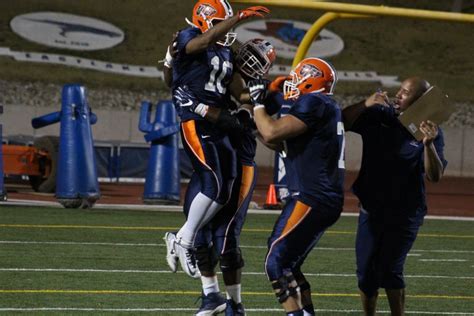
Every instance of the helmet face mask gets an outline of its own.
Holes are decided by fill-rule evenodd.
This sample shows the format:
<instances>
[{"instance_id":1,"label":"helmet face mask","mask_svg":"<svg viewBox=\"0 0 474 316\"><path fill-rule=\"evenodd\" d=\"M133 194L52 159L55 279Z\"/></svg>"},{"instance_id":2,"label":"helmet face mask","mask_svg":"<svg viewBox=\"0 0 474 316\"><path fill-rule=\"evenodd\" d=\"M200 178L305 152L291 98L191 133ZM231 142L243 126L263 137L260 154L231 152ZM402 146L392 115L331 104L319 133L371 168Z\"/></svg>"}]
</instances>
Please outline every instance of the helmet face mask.
<instances>
[{"instance_id":1,"label":"helmet face mask","mask_svg":"<svg viewBox=\"0 0 474 316\"><path fill-rule=\"evenodd\" d=\"M252 39L241 45L238 51L236 59L236 63L241 73L252 79L256 79L261 78L267 74L276 58L276 54L273 46L268 41L261 39Z\"/></svg>"},{"instance_id":2,"label":"helmet face mask","mask_svg":"<svg viewBox=\"0 0 474 316\"><path fill-rule=\"evenodd\" d=\"M284 82L284 93L285 99L294 99L299 97L300 95L310 93L322 93L328 95L332 95L337 81L337 73L333 66L321 59L317 58L307 58L299 63L291 72L290 75L292 79Z\"/></svg>"},{"instance_id":3,"label":"helmet face mask","mask_svg":"<svg viewBox=\"0 0 474 316\"><path fill-rule=\"evenodd\" d=\"M235 41L236 41L237 37L237 33L233 32L229 32L224 36L226 37L222 40L217 41L216 43L223 46L228 47L232 46Z\"/></svg>"},{"instance_id":4,"label":"helmet face mask","mask_svg":"<svg viewBox=\"0 0 474 316\"><path fill-rule=\"evenodd\" d=\"M233 16L233 12L231 7L227 0L199 0L194 7L193 14L192 23L187 20L188 24L189 24L200 29L203 34L219 23ZM230 46L236 41L237 34L233 32L228 32L222 40L217 41L217 44L224 46Z\"/></svg>"},{"instance_id":5,"label":"helmet face mask","mask_svg":"<svg viewBox=\"0 0 474 316\"><path fill-rule=\"evenodd\" d=\"M292 81L286 80L284 83L283 88L284 98L287 99L295 99L299 97L300 95L300 91L298 88L298 86L301 82L302 81L294 71L293 70L290 72L291 80Z\"/></svg>"}]
</instances>

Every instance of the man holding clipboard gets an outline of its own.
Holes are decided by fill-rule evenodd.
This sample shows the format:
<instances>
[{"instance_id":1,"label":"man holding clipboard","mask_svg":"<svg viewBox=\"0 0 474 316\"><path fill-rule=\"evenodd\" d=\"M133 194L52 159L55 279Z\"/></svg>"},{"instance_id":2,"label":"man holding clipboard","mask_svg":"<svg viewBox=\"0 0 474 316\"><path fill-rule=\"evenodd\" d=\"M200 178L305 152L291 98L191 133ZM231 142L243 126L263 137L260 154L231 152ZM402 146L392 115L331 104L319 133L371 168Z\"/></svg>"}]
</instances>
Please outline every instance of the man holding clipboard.
<instances>
[{"instance_id":1,"label":"man holding clipboard","mask_svg":"<svg viewBox=\"0 0 474 316\"><path fill-rule=\"evenodd\" d=\"M437 183L441 178L447 163L443 153L444 142L442 132L436 123L442 122L452 109L439 107L440 102L430 94L434 91L438 93L438 89L433 90L426 80L416 77L404 80L394 100L390 102L386 92L377 92L364 101L343 109L343 117L346 130L360 134L363 141L363 151L361 168L352 189L360 202L360 212L356 243L357 271L358 283L365 315L375 315L379 287L384 288L388 299L392 315L404 315L405 285L403 274L405 259L414 242L427 210L425 199L425 189L424 178ZM430 114L433 106L445 115L441 119Z\"/></svg>"},{"instance_id":2,"label":"man holding clipboard","mask_svg":"<svg viewBox=\"0 0 474 316\"><path fill-rule=\"evenodd\" d=\"M424 134L419 126L424 122L431 122L438 125L446 121L454 111L454 105L448 102L448 97L436 86L430 86L425 93L418 98L410 107L399 114L399 119L403 126L419 141L423 140Z\"/></svg>"}]
</instances>

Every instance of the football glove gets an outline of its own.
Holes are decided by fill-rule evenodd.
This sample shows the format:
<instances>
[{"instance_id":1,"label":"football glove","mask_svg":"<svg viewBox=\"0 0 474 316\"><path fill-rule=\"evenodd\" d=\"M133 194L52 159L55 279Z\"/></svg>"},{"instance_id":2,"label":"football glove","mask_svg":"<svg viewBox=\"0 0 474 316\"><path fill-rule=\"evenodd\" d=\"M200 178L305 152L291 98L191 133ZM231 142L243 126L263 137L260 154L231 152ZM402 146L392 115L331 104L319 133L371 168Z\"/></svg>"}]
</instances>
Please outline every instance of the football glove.
<instances>
[{"instance_id":1,"label":"football glove","mask_svg":"<svg viewBox=\"0 0 474 316\"><path fill-rule=\"evenodd\" d=\"M253 6L246 9L238 11L238 17L239 21L252 17L259 17L264 18L265 16L266 15L270 13L269 9L263 6Z\"/></svg>"},{"instance_id":2,"label":"football glove","mask_svg":"<svg viewBox=\"0 0 474 316\"><path fill-rule=\"evenodd\" d=\"M234 115L238 120L240 124L244 129L245 130L249 130L251 131L257 128L256 127L253 117L252 113L247 109L242 107L238 109Z\"/></svg>"},{"instance_id":3,"label":"football glove","mask_svg":"<svg viewBox=\"0 0 474 316\"><path fill-rule=\"evenodd\" d=\"M158 63L163 62L166 67L171 69L173 60L177 55L178 54L177 43L176 39L179 34L179 31L175 33L174 32L172 41L170 44L167 49L166 55L164 59L159 61L160 62Z\"/></svg>"},{"instance_id":4,"label":"football glove","mask_svg":"<svg viewBox=\"0 0 474 316\"><path fill-rule=\"evenodd\" d=\"M192 91L186 86L181 86L183 87L179 87L173 91L173 99L174 103L182 108L189 108L189 110L203 117L205 117L208 111L208 106L204 104L199 102Z\"/></svg>"},{"instance_id":5,"label":"football glove","mask_svg":"<svg viewBox=\"0 0 474 316\"><path fill-rule=\"evenodd\" d=\"M256 80L251 80L248 84L249 92L251 101L254 106L258 106L262 105L266 97L267 88L270 82L268 80L264 79L254 79Z\"/></svg>"},{"instance_id":6,"label":"football glove","mask_svg":"<svg viewBox=\"0 0 474 316\"><path fill-rule=\"evenodd\" d=\"M252 117L249 110L239 109L233 114L226 110L222 109L220 112L218 119L216 123L216 127L222 131L228 134L230 138L233 145L239 147L242 141L242 135L246 133L251 133L256 127Z\"/></svg>"},{"instance_id":7,"label":"football glove","mask_svg":"<svg viewBox=\"0 0 474 316\"><path fill-rule=\"evenodd\" d=\"M283 85L286 80L291 80L291 76L278 76L271 82L269 86L269 90L272 92L282 92L283 90Z\"/></svg>"}]
</instances>

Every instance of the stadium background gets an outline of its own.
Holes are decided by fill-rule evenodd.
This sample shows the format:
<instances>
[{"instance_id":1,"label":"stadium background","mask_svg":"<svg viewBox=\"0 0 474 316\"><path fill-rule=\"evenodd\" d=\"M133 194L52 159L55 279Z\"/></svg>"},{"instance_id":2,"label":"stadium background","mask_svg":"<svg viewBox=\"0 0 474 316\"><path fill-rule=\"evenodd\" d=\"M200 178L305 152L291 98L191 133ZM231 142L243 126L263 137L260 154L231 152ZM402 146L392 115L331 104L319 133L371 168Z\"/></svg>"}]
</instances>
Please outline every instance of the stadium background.
<instances>
[{"instance_id":1,"label":"stadium background","mask_svg":"<svg viewBox=\"0 0 474 316\"><path fill-rule=\"evenodd\" d=\"M193 302L199 293L197 284L190 285L184 275L173 276L160 271L165 270L164 252L160 239L162 232L183 222L179 213L152 214L145 212L114 211L100 208L92 212L70 212L59 209L22 206L8 208L2 205L0 209L1 224L0 312L26 311L22 308L51 306L71 308L55 312L61 314L74 313L74 308L118 308L117 312L126 312L124 306L137 314L143 306L161 315L169 313L189 313L194 310ZM382 75L395 75L400 79L417 74L440 86L457 106L457 111L443 127L446 135L447 177L439 185L428 185L430 214L474 216L474 120L473 116L474 28L472 24L393 18L358 19L332 22L328 27L344 40L344 51L328 59L339 69L350 71L374 71ZM0 46L16 50L68 55L125 64L156 66L157 60L162 59L173 32L186 26L183 17L189 17L194 1L113 0L77 1L55 0L0 1ZM100 122L93 127L94 139L106 142L114 141L145 145L136 124L141 100L156 101L169 98L169 92L160 80L108 74L101 72L60 66L15 61L8 57L0 57L0 104L4 104L5 114L0 116L6 138L22 135L26 138L58 134L58 125L33 131L30 121L33 117L59 110L61 85L72 82L83 83L88 89L89 102ZM412 276L408 309L434 315L463 313L470 316L474 312L472 285L472 223L428 220L406 269ZM110 49L88 52L55 49L24 40L11 31L9 23L16 15L39 11L54 11L93 17L112 23L126 32L124 42ZM347 313L359 309L353 281L353 257L347 246L353 244L354 218L344 218L322 239L321 250L310 256L308 265L323 274L314 276L325 290L315 294L323 315L334 315L336 306ZM260 271L265 241L275 217L251 214L243 240L249 260L247 271ZM474 13L474 1L445 0L439 1L354 1L341 2L449 11L458 8L465 13ZM275 304L261 274L243 276L248 285L244 297L256 316L259 307L263 313L275 313ZM381 84L340 81L335 92L344 106L359 100L378 88ZM108 187L102 190L104 203L141 203L141 184L128 189ZM257 161L262 168L256 198L261 203L272 177L273 154L260 146ZM323 12L318 11L272 8L272 17L313 23ZM348 133L347 158L349 170L357 170L360 158L360 139ZM20 191L26 187L6 185L11 197L51 201L53 196ZM356 211L356 201L349 193L346 210ZM355 173L348 172L347 191ZM51 270L33 271L39 267L55 267ZM290 64L291 60L278 59L278 63ZM235 11L244 6L233 4ZM176 288L168 289L172 281Z\"/></svg>"},{"instance_id":2,"label":"stadium background","mask_svg":"<svg viewBox=\"0 0 474 316\"><path fill-rule=\"evenodd\" d=\"M445 175L457 177L474 177L474 138L473 97L474 83L471 79L474 68L474 44L471 40L474 29L473 24L397 18L380 17L368 19L345 19L332 22L327 28L340 36L344 42L344 49L338 55L328 58L338 70L353 71L376 71L379 75L398 76L398 80L414 75L420 75L442 88L457 106L457 111L443 127L445 131L446 155L449 162ZM163 67L156 62L163 57L172 33L187 26L183 17L189 17L194 1L154 1L142 0L117 2L106 0L97 2L85 0L76 2L54 1L40 1L0 2L0 46L15 51L61 54L115 63ZM31 127L30 118L59 110L61 85L73 82L82 83L87 87L89 103L100 119L93 127L94 140L107 143L130 143L139 147L147 148L142 133L137 129L140 101L147 100L154 102L171 97L160 79L108 74L97 71L55 65L16 61L3 55L0 59L0 103L4 104L5 112L1 117L4 127L4 137L8 139L27 139L47 135L59 135L59 124L37 130ZM112 48L94 51L75 51L53 48L27 41L11 31L9 23L16 15L40 11L55 11L93 17L112 23L124 31L126 40ZM404 1L346 1L347 3L370 4L448 11L460 9L465 13L473 13L474 1L446 1L417 1L413 3ZM338 81L336 95L341 104L345 106L361 99L380 87L380 82ZM261 202L265 197L266 186L271 182L274 153L259 145L256 160L261 169L259 184L262 191L256 193L257 202ZM289 10L274 7L271 17L312 23L324 12L307 10ZM346 165L348 170L357 170L360 163L361 148L360 137L348 132L346 148ZM471 191L463 182L455 179L452 183L462 183L455 192ZM279 58L277 64L291 64L291 60ZM392 95L397 88L387 88ZM242 6L234 3L235 11ZM473 205L462 200L461 205ZM437 189L438 193L446 191Z\"/></svg>"}]
</instances>

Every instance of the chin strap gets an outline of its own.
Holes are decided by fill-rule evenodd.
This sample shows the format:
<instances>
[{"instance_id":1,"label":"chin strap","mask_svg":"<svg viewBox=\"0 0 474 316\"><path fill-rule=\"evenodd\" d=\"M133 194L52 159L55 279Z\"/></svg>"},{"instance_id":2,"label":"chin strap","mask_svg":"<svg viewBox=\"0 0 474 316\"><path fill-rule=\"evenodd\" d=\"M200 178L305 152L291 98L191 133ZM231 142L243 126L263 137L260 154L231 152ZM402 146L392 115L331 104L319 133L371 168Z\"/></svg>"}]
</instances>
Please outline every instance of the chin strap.
<instances>
[{"instance_id":1,"label":"chin strap","mask_svg":"<svg viewBox=\"0 0 474 316\"><path fill-rule=\"evenodd\" d=\"M197 26L193 23L187 18L185 18L186 23L190 26L196 28L198 28L198 26Z\"/></svg>"},{"instance_id":2,"label":"chin strap","mask_svg":"<svg viewBox=\"0 0 474 316\"><path fill-rule=\"evenodd\" d=\"M317 90L310 92L312 93L316 93L314 94L319 93L320 93L326 90L324 89L326 88L322 88Z\"/></svg>"}]
</instances>

